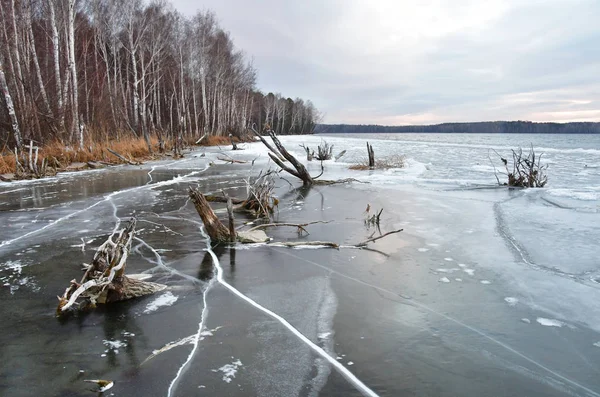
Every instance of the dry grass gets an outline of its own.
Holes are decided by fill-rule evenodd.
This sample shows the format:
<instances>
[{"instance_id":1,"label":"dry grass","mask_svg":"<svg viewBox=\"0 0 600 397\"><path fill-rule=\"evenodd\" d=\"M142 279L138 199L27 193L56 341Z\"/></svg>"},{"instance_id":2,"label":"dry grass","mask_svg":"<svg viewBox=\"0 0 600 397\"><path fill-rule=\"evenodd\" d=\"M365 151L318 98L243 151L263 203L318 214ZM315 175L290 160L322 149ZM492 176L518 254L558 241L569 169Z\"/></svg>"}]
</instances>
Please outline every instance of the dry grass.
<instances>
[{"instance_id":1,"label":"dry grass","mask_svg":"<svg viewBox=\"0 0 600 397\"><path fill-rule=\"evenodd\" d=\"M231 139L227 136L207 136L198 146L224 146L231 145ZM236 143L253 142L253 140L249 138L245 139L241 139L237 137L233 137L233 141Z\"/></svg>"},{"instance_id":2,"label":"dry grass","mask_svg":"<svg viewBox=\"0 0 600 397\"><path fill-rule=\"evenodd\" d=\"M151 143L154 155L150 157L145 139L128 136L118 140L112 139L106 139L86 142L83 150L64 145L59 140L46 144L40 150L39 159L47 158L50 165L60 168L64 168L73 163L78 162L100 161L108 163L119 163L123 162L105 149L109 148L134 162L154 159L162 155L158 152L159 144L157 137L151 137ZM15 172L15 157L12 152L7 151L0 154L0 174ZM232 144L229 136L209 136L203 140L201 146L226 146ZM166 151L172 150L172 140L164 141ZM236 143L249 141L233 137ZM184 146L189 146L189 142L184 142Z\"/></svg>"},{"instance_id":3,"label":"dry grass","mask_svg":"<svg viewBox=\"0 0 600 397\"><path fill-rule=\"evenodd\" d=\"M6 154L8 155L4 155L0 156L0 174L9 173L10 173L14 172L15 168L15 159L14 154Z\"/></svg>"},{"instance_id":4,"label":"dry grass","mask_svg":"<svg viewBox=\"0 0 600 397\"><path fill-rule=\"evenodd\" d=\"M405 157L401 155L391 155L375 161L375 167L372 169L380 169L403 168L405 165ZM368 160L364 160L361 162L350 166L349 169L354 170L369 170Z\"/></svg>"}]
</instances>

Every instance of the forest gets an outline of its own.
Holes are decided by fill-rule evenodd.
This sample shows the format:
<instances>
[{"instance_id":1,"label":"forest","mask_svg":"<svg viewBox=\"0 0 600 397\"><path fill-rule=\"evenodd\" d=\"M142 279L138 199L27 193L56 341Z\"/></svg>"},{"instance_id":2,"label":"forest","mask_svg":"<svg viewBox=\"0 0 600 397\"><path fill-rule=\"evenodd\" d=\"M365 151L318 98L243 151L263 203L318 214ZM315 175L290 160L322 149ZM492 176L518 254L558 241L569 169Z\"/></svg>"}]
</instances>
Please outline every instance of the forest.
<instances>
[{"instance_id":1,"label":"forest","mask_svg":"<svg viewBox=\"0 0 600 397\"><path fill-rule=\"evenodd\" d=\"M385 126L379 125L322 124L320 124L315 128L315 133L532 133L591 134L600 133L600 123L594 122L582 122L560 123L520 121L495 121L489 122L447 123L432 125Z\"/></svg>"},{"instance_id":2,"label":"forest","mask_svg":"<svg viewBox=\"0 0 600 397\"><path fill-rule=\"evenodd\" d=\"M319 120L319 113L310 100L287 98L278 93L263 94L256 88L257 72L251 60L242 50L236 48L228 32L221 27L216 15L210 11L200 11L190 17L182 15L167 1L117 0L0 0L0 14L2 21L0 56L0 138L3 152L22 147L25 141L34 141L40 147L53 141L80 151L91 142L105 142L123 139L143 139L150 153L154 144L177 139L191 141L201 136L242 136L254 123L259 130L267 127L279 134L310 134Z\"/></svg>"}]
</instances>

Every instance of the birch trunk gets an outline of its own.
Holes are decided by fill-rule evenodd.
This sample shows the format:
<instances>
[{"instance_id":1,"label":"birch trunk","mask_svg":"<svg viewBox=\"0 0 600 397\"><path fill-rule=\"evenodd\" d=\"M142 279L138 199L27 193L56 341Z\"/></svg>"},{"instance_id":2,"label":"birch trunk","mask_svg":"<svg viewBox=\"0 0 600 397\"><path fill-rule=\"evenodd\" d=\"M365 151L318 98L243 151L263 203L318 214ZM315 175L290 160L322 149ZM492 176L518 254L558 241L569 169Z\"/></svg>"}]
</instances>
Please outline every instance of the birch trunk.
<instances>
[{"instance_id":1,"label":"birch trunk","mask_svg":"<svg viewBox=\"0 0 600 397\"><path fill-rule=\"evenodd\" d=\"M50 22L52 33L52 43L53 51L54 71L55 81L57 114L59 118L59 128L62 132L64 129L64 121L63 102L60 67L59 48L60 45L59 40L59 35L57 27L54 5L54 0L48 0L50 16Z\"/></svg>"},{"instance_id":2,"label":"birch trunk","mask_svg":"<svg viewBox=\"0 0 600 397\"><path fill-rule=\"evenodd\" d=\"M7 109L10 119L16 145L18 149L21 149L23 144L22 136L19 127L18 119L17 119L11 95L10 95L4 73L1 58L0 60L0 88L4 96L5 101Z\"/></svg>"},{"instance_id":3,"label":"birch trunk","mask_svg":"<svg viewBox=\"0 0 600 397\"><path fill-rule=\"evenodd\" d=\"M69 54L69 66L72 83L72 114L73 124L71 127L71 135L78 132L79 148L83 150L83 128L80 127L79 119L78 96L78 85L75 54L75 16L76 12L75 5L75 0L69 0L68 5L68 42L69 46L68 50Z\"/></svg>"},{"instance_id":4,"label":"birch trunk","mask_svg":"<svg viewBox=\"0 0 600 397\"><path fill-rule=\"evenodd\" d=\"M33 30L32 26L31 13L31 4L27 13L26 20L28 30L29 38L29 46L39 86L40 93L42 97L47 115L53 119L53 114L49 102L42 76L38 58L35 43L35 39Z\"/></svg>"}]
</instances>

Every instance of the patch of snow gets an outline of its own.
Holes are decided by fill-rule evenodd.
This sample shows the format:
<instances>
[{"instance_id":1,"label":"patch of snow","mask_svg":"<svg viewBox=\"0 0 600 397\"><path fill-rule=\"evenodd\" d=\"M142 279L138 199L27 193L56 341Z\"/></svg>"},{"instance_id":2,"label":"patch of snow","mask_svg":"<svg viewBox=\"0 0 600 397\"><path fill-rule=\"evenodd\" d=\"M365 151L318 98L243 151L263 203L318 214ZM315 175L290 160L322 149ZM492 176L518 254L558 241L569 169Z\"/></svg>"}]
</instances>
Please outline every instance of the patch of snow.
<instances>
[{"instance_id":1,"label":"patch of snow","mask_svg":"<svg viewBox=\"0 0 600 397\"><path fill-rule=\"evenodd\" d=\"M455 281L460 282L462 282L462 279L460 278L455 278Z\"/></svg>"},{"instance_id":2,"label":"patch of snow","mask_svg":"<svg viewBox=\"0 0 600 397\"><path fill-rule=\"evenodd\" d=\"M540 318L542 317L536 319L536 321L540 324L544 326L553 327L561 327L565 324L562 322L554 319Z\"/></svg>"},{"instance_id":3,"label":"patch of snow","mask_svg":"<svg viewBox=\"0 0 600 397\"><path fill-rule=\"evenodd\" d=\"M429 248L418 248L418 251L421 252L425 252L429 251Z\"/></svg>"},{"instance_id":4,"label":"patch of snow","mask_svg":"<svg viewBox=\"0 0 600 397\"><path fill-rule=\"evenodd\" d=\"M464 268L463 271L469 275L469 276L473 276L475 272L475 270L473 269Z\"/></svg>"},{"instance_id":5,"label":"patch of snow","mask_svg":"<svg viewBox=\"0 0 600 397\"><path fill-rule=\"evenodd\" d=\"M347 364L348 366L352 366L354 363L351 361L350 360Z\"/></svg>"},{"instance_id":6,"label":"patch of snow","mask_svg":"<svg viewBox=\"0 0 600 397\"><path fill-rule=\"evenodd\" d=\"M491 282L487 280L481 280L480 283L486 285L492 284L491 283Z\"/></svg>"},{"instance_id":7,"label":"patch of snow","mask_svg":"<svg viewBox=\"0 0 600 397\"><path fill-rule=\"evenodd\" d=\"M321 333L316 336L320 339L327 339L331 334L331 332L323 332L325 333Z\"/></svg>"},{"instance_id":8,"label":"patch of snow","mask_svg":"<svg viewBox=\"0 0 600 397\"><path fill-rule=\"evenodd\" d=\"M593 343L593 346L598 347L600 347L600 341L598 342Z\"/></svg>"},{"instance_id":9,"label":"patch of snow","mask_svg":"<svg viewBox=\"0 0 600 397\"><path fill-rule=\"evenodd\" d=\"M439 279L439 282L446 283L450 283L450 281L447 277L443 277Z\"/></svg>"},{"instance_id":10,"label":"patch of snow","mask_svg":"<svg viewBox=\"0 0 600 397\"><path fill-rule=\"evenodd\" d=\"M443 259L446 261L453 261L453 258L447 257Z\"/></svg>"},{"instance_id":11,"label":"patch of snow","mask_svg":"<svg viewBox=\"0 0 600 397\"><path fill-rule=\"evenodd\" d=\"M127 343L122 341L116 340L113 341L109 340L103 340L103 343L108 349L104 352L107 353L111 350L116 354L118 354L120 348L128 346L127 345ZM104 354L102 357L106 356Z\"/></svg>"},{"instance_id":12,"label":"patch of snow","mask_svg":"<svg viewBox=\"0 0 600 397\"><path fill-rule=\"evenodd\" d=\"M513 297L507 297L503 299L505 300L504 301L510 305L510 306L514 306L518 303L518 299Z\"/></svg>"},{"instance_id":13,"label":"patch of snow","mask_svg":"<svg viewBox=\"0 0 600 397\"><path fill-rule=\"evenodd\" d=\"M241 361L239 359L234 361L230 364L227 364L215 370L215 369L211 370L214 372L222 372L223 374L222 380L227 383L231 382L232 378L235 378L235 376L239 367L243 365Z\"/></svg>"},{"instance_id":14,"label":"patch of snow","mask_svg":"<svg viewBox=\"0 0 600 397\"><path fill-rule=\"evenodd\" d=\"M157 310L162 307L169 306L173 305L178 299L178 297L174 295L170 292L166 292L158 297L147 305L144 311L145 314L151 313Z\"/></svg>"},{"instance_id":15,"label":"patch of snow","mask_svg":"<svg viewBox=\"0 0 600 397\"><path fill-rule=\"evenodd\" d=\"M521 321L525 323L529 324L532 322L527 318L522 318Z\"/></svg>"}]
</instances>

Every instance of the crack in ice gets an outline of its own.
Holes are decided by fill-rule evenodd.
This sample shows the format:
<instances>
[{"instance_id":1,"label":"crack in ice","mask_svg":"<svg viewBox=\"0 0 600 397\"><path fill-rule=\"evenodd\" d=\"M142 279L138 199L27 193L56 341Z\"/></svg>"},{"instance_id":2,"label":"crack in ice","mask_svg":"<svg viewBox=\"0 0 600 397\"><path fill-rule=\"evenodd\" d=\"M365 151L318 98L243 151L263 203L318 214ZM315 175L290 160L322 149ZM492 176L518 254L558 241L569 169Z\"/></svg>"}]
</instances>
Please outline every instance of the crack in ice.
<instances>
[{"instance_id":1,"label":"crack in ice","mask_svg":"<svg viewBox=\"0 0 600 397\"><path fill-rule=\"evenodd\" d=\"M155 187L168 185L178 183L187 178L205 171L208 167L207 165L205 168L199 171L194 171L184 175L175 177L167 181L160 182L150 185L135 186L131 188L110 193L102 199L87 207L64 216L54 221L53 221L39 229L27 233L10 240L2 241L0 244L0 249L15 242L39 233L55 225L98 206L99 205L108 201L111 201L114 196L124 193L146 188L152 189ZM115 217L117 209L113 202L113 204ZM115 227L118 228L118 223Z\"/></svg>"},{"instance_id":2,"label":"crack in ice","mask_svg":"<svg viewBox=\"0 0 600 397\"><path fill-rule=\"evenodd\" d=\"M512 353L561 380L594 396L600 397L600 394L558 373L520 352L508 345L496 339L482 331L446 314L439 312L428 306L411 298L408 298L392 291L344 274L312 261L282 250L278 250L278 252L288 255L316 266L345 278L386 293L397 296L408 301L412 304L425 310L442 317L454 323L475 333Z\"/></svg>"},{"instance_id":3,"label":"crack in ice","mask_svg":"<svg viewBox=\"0 0 600 397\"><path fill-rule=\"evenodd\" d=\"M167 397L171 397L175 391L179 382L179 378L185 373L189 364L195 355L203 332L204 322L208 313L207 299L206 298L208 293L216 282L216 278L212 277L203 293L203 302L204 306L202 311L197 333L192 336L192 342L193 347L185 361L178 370L175 377L171 382L168 389ZM208 240L207 245L210 251L210 243ZM204 234L202 227L201 231L204 236Z\"/></svg>"},{"instance_id":4,"label":"crack in ice","mask_svg":"<svg viewBox=\"0 0 600 397\"><path fill-rule=\"evenodd\" d=\"M361 381L357 377L322 348L313 342L282 317L258 303L244 294L228 283L223 278L223 271L217 256L212 250L210 244L210 239L202 227L201 234L206 238L207 246L206 251L211 255L214 264L217 270L216 274L216 278L212 278L208 288L204 295L205 305L202 316L198 334L199 336L205 318L204 313L206 309L206 293L212 286L215 279L219 283L228 289L235 295L276 320L295 335L299 339L315 352L326 360L365 396L378 397L378 395ZM173 386L178 380L181 374L192 358L197 348L198 343L196 342L192 351L178 372L176 377L172 382L169 388L168 397L171 397Z\"/></svg>"}]
</instances>

